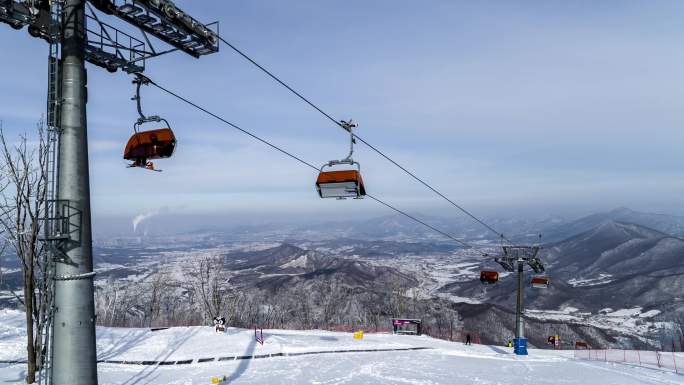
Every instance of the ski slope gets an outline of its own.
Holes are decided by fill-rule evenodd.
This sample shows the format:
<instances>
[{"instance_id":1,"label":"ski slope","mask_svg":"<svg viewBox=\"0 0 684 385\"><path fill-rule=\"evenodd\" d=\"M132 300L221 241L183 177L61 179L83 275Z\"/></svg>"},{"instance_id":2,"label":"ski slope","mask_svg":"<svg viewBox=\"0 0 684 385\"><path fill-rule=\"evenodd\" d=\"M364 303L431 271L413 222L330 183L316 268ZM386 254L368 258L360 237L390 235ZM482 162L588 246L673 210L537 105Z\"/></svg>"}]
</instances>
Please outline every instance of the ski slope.
<instances>
[{"instance_id":1,"label":"ski slope","mask_svg":"<svg viewBox=\"0 0 684 385\"><path fill-rule=\"evenodd\" d=\"M528 357L516 357L508 348L482 345L465 346L461 343L448 342L425 337L399 336L384 334L366 334L362 340L355 340L350 333L311 331L264 330L264 346L255 342L253 330L229 328L226 333L216 334L211 327L177 327L153 332L148 329L98 328L98 358L105 361L161 361L167 365L152 365L99 363L99 384L176 384L180 385L211 384L211 376L225 376L228 384L316 384L321 385L354 384L408 384L425 385L448 384L552 384L603 385L684 384L684 376L662 370L617 364L573 360L571 351L559 352L532 349ZM22 318L19 312L0 310L0 361L21 360L24 352ZM25 372L25 364L0 364L0 384L20 384ZM424 350L391 351L388 349L406 349L429 348ZM251 359L234 359L235 356L259 356ZM362 352L357 350L382 350L386 351ZM174 364L189 360L188 364Z\"/></svg>"}]
</instances>

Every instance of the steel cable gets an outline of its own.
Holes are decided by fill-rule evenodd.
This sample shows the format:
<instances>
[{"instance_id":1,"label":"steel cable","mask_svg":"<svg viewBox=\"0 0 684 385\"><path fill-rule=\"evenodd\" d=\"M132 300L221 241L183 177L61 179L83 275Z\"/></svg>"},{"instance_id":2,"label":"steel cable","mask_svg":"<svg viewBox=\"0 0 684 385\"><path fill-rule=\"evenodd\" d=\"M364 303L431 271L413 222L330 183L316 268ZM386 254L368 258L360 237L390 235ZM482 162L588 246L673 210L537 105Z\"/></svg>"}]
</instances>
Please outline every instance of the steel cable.
<instances>
[{"instance_id":1,"label":"steel cable","mask_svg":"<svg viewBox=\"0 0 684 385\"><path fill-rule=\"evenodd\" d=\"M442 193L419 177L414 173L410 171L361 137L354 133L354 137L366 145L372 150L387 160L417 181L442 198L475 221L494 233L503 240L512 243L504 234L498 231L470 212L463 207L447 197ZM287 89L336 125L346 130L341 122L337 121L329 114L301 94L253 59L235 46L219 35L220 40L234 51L266 74L278 83Z\"/></svg>"},{"instance_id":2,"label":"steel cable","mask_svg":"<svg viewBox=\"0 0 684 385\"><path fill-rule=\"evenodd\" d=\"M216 114L171 90L162 86L151 80L150 84L191 106L207 114L229 126L255 139L299 162L302 164L319 172L319 168L297 156L266 140L239 126ZM379 203L442 235L468 248L472 248L471 245L443 231L438 229L431 225L389 204L374 196L365 195Z\"/></svg>"}]
</instances>

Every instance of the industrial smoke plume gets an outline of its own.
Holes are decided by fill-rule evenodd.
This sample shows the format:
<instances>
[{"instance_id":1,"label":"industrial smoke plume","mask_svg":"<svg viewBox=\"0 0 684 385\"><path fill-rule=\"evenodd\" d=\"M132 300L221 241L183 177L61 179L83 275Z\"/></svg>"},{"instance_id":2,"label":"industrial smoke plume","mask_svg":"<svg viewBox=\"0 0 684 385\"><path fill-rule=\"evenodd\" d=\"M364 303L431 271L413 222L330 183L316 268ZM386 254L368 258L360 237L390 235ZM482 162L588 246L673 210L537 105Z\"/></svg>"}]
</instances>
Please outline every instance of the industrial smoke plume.
<instances>
[{"instance_id":1,"label":"industrial smoke plume","mask_svg":"<svg viewBox=\"0 0 684 385\"><path fill-rule=\"evenodd\" d=\"M139 224L146 220L159 214L164 210L164 211L168 209L169 208L163 207L165 208L159 208L152 210L144 212L136 216L132 221L133 228L134 232L135 233Z\"/></svg>"}]
</instances>

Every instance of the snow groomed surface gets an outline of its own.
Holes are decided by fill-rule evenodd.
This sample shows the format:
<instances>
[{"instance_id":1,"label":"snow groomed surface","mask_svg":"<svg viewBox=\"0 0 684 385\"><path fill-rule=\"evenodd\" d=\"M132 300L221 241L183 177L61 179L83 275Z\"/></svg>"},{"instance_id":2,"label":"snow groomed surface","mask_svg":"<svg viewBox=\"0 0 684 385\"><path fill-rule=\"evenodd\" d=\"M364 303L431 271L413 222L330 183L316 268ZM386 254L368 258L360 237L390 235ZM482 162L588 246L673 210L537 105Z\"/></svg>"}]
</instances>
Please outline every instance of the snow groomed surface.
<instances>
[{"instance_id":1,"label":"snow groomed surface","mask_svg":"<svg viewBox=\"0 0 684 385\"><path fill-rule=\"evenodd\" d=\"M310 355L352 353L368 353L406 351L410 351L432 349L428 347L414 347L412 348L399 348L377 349L341 349L322 351L299 352L289 353L274 353L247 355L215 357L192 359L173 361L149 361L121 360L98 360L99 363L117 364L126 365L143 365L147 366L154 365L183 365L195 363L202 363L218 361L227 361L253 359L281 357L290 357L306 355ZM8 363L19 363L16 361L8 361Z\"/></svg>"},{"instance_id":2,"label":"snow groomed surface","mask_svg":"<svg viewBox=\"0 0 684 385\"><path fill-rule=\"evenodd\" d=\"M101 385L128 384L162 384L181 385L210 384L211 376L225 376L228 384L270 385L275 384L359 385L394 384L434 385L439 384L564 384L591 385L684 384L684 376L673 372L614 363L574 360L572 351L556 351L529 349L530 356L516 357L509 348L480 345L465 346L461 343L450 342L424 337L366 334L362 340L355 340L350 333L316 331L264 330L265 344L261 345L254 340L254 330L228 328L224 334L216 334L211 327L180 327L163 330L112 328L98 328L98 359L106 362L98 364ZM21 313L0 310L0 360L20 360L25 352ZM0 364L0 384L20 384L25 373L25 364Z\"/></svg>"}]
</instances>

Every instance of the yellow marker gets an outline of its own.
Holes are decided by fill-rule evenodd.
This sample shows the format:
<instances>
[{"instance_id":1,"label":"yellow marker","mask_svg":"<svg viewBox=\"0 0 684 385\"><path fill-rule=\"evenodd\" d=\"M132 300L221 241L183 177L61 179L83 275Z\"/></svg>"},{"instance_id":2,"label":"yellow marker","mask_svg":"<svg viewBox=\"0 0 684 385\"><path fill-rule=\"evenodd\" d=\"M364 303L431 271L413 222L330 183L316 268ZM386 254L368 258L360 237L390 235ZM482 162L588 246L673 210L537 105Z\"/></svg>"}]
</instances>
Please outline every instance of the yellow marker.
<instances>
[{"instance_id":1,"label":"yellow marker","mask_svg":"<svg viewBox=\"0 0 684 385\"><path fill-rule=\"evenodd\" d=\"M363 339L364 333L362 330L353 333L353 338L357 340L359 340Z\"/></svg>"},{"instance_id":2,"label":"yellow marker","mask_svg":"<svg viewBox=\"0 0 684 385\"><path fill-rule=\"evenodd\" d=\"M219 384L223 383L226 379L226 378L227 377L223 376L218 377L215 376L211 377L211 384Z\"/></svg>"}]
</instances>

